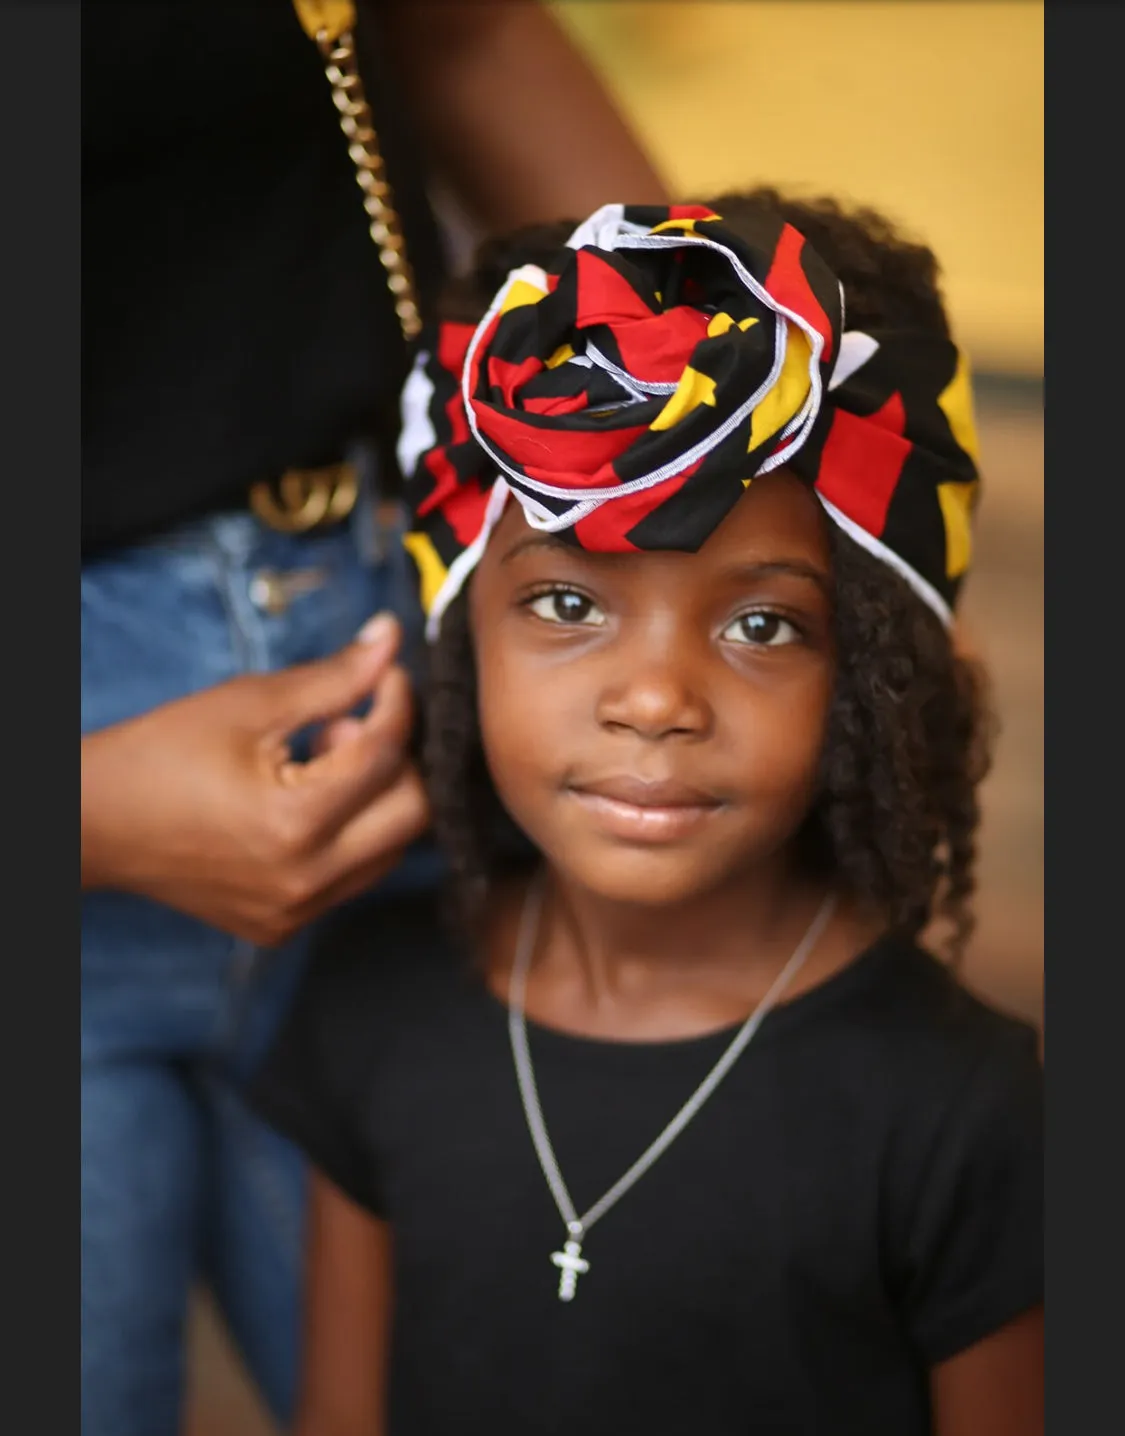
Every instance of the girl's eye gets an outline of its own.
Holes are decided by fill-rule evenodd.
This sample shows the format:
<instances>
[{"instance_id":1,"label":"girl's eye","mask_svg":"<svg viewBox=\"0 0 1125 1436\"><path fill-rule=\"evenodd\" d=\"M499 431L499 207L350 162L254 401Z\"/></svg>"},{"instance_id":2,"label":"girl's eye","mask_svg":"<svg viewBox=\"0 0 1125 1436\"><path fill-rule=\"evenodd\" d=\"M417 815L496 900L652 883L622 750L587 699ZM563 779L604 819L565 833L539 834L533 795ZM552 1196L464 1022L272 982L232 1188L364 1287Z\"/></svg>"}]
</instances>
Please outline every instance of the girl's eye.
<instances>
[{"instance_id":1,"label":"girl's eye","mask_svg":"<svg viewBox=\"0 0 1125 1436\"><path fill-rule=\"evenodd\" d=\"M530 601L529 608L538 617L550 623L589 626L602 626L605 622L605 617L592 600L577 591L565 589L557 589L539 595Z\"/></svg>"},{"instance_id":2,"label":"girl's eye","mask_svg":"<svg viewBox=\"0 0 1125 1436\"><path fill-rule=\"evenodd\" d=\"M759 646L782 646L799 640L799 635L793 624L775 613L761 611L744 614L732 622L722 633L722 638L731 642Z\"/></svg>"}]
</instances>

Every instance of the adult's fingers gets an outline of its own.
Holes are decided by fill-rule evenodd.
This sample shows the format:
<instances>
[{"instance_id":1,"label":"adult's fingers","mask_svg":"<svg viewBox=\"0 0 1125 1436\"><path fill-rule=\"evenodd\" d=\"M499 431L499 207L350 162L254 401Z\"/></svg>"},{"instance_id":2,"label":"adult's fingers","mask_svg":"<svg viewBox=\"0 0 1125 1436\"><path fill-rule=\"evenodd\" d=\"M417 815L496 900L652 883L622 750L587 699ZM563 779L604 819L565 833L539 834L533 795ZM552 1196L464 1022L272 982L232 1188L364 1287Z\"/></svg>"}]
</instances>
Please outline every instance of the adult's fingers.
<instances>
[{"instance_id":1,"label":"adult's fingers","mask_svg":"<svg viewBox=\"0 0 1125 1436\"><path fill-rule=\"evenodd\" d=\"M372 709L356 728L350 729L347 742L334 744L304 764L292 764L283 769L283 779L299 790L297 797L312 835L322 837L337 833L347 821L370 804L399 778L408 762L408 747L413 711L409 680L404 670L393 666L384 676L376 692Z\"/></svg>"},{"instance_id":2,"label":"adult's fingers","mask_svg":"<svg viewBox=\"0 0 1125 1436\"><path fill-rule=\"evenodd\" d=\"M351 716L331 720L319 730L312 744L313 755L319 756L350 741L357 736L362 736L365 730L362 720Z\"/></svg>"},{"instance_id":3,"label":"adult's fingers","mask_svg":"<svg viewBox=\"0 0 1125 1436\"><path fill-rule=\"evenodd\" d=\"M327 844L304 858L298 871L293 872L294 882L281 920L275 912L273 924L254 940L265 946L274 946L345 901L370 889L392 870L410 844L427 829L429 814L423 784L413 769L407 771Z\"/></svg>"},{"instance_id":4,"label":"adult's fingers","mask_svg":"<svg viewBox=\"0 0 1125 1436\"><path fill-rule=\"evenodd\" d=\"M313 722L339 717L369 696L391 666L401 640L401 627L390 614L380 614L368 624L354 642L327 658L260 677L257 688L261 695L257 716L263 734L281 738Z\"/></svg>"},{"instance_id":5,"label":"adult's fingers","mask_svg":"<svg viewBox=\"0 0 1125 1436\"><path fill-rule=\"evenodd\" d=\"M374 871L387 872L403 849L422 835L429 825L430 809L423 784L416 770L409 767L395 783L351 819L327 846L318 863L321 889L337 901L344 900L337 894L345 890L348 896L360 891L372 880L364 876ZM358 885L352 888L353 878Z\"/></svg>"},{"instance_id":6,"label":"adult's fingers","mask_svg":"<svg viewBox=\"0 0 1125 1436\"><path fill-rule=\"evenodd\" d=\"M389 852L359 868L351 870L336 880L333 885L319 894L315 904L304 913L301 920L302 927L367 892L388 877L405 855L406 846Z\"/></svg>"}]
</instances>

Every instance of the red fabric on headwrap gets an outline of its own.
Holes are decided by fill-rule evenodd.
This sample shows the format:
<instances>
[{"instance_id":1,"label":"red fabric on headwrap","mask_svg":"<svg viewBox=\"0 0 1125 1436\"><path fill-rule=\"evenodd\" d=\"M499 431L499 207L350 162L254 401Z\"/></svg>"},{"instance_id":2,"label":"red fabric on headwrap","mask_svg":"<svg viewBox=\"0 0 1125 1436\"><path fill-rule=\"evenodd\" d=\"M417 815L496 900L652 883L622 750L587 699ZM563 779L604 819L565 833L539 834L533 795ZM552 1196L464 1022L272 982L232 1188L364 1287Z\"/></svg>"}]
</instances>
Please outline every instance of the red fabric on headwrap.
<instances>
[{"instance_id":1,"label":"red fabric on headwrap","mask_svg":"<svg viewBox=\"0 0 1125 1436\"><path fill-rule=\"evenodd\" d=\"M789 224L782 230L770 269L764 285L780 304L808 315L825 340L825 360L831 360L834 351L832 324L813 294L800 262L801 252L805 244L805 238Z\"/></svg>"},{"instance_id":2,"label":"red fabric on headwrap","mask_svg":"<svg viewBox=\"0 0 1125 1436\"><path fill-rule=\"evenodd\" d=\"M897 402L898 417L903 417L901 400L896 394L884 407L865 420L843 410L836 411L822 452L815 486L817 491L874 538L882 536L889 506L911 446L902 436L902 430L883 425L884 412ZM855 474L862 470L864 477L862 485L855 484Z\"/></svg>"}]
</instances>

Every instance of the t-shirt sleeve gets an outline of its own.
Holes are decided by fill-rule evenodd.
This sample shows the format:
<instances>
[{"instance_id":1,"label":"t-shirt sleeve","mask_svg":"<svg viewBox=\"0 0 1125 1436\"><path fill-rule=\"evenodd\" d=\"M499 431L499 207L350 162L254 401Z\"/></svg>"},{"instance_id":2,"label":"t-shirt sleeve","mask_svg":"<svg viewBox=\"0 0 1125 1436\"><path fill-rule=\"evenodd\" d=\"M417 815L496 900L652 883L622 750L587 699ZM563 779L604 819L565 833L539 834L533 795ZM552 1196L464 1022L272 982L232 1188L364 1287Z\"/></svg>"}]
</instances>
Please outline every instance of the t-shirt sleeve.
<instances>
[{"instance_id":1,"label":"t-shirt sleeve","mask_svg":"<svg viewBox=\"0 0 1125 1436\"><path fill-rule=\"evenodd\" d=\"M938 1364L986 1337L1043 1301L1043 1074L1035 1032L1014 1023L975 1065L927 1146L926 1157L912 1179L898 1234L900 1287L907 1326L916 1345L930 1365Z\"/></svg>"},{"instance_id":2,"label":"t-shirt sleeve","mask_svg":"<svg viewBox=\"0 0 1125 1436\"><path fill-rule=\"evenodd\" d=\"M249 1083L246 1099L266 1122L301 1147L315 1167L356 1202L377 1215L383 1214L370 1128L371 1080L377 1041L373 1019L379 1008L377 983L379 945L368 929L366 942L356 940L356 934L329 927L314 948L303 978L276 1039Z\"/></svg>"}]
</instances>

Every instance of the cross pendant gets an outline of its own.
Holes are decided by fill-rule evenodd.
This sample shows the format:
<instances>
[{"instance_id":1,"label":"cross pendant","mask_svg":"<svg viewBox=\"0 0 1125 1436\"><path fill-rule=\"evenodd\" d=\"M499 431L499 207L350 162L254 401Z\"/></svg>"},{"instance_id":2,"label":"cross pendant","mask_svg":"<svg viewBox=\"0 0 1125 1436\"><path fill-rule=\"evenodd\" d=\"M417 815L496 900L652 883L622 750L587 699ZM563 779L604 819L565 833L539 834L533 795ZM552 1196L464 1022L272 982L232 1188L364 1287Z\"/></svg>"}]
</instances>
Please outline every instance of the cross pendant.
<instances>
[{"instance_id":1,"label":"cross pendant","mask_svg":"<svg viewBox=\"0 0 1125 1436\"><path fill-rule=\"evenodd\" d=\"M558 1296L561 1301L569 1302L575 1297L578 1275L588 1272L590 1263L581 1256L581 1242L571 1239L564 1244L563 1250L552 1253L550 1261L560 1269Z\"/></svg>"}]
</instances>

